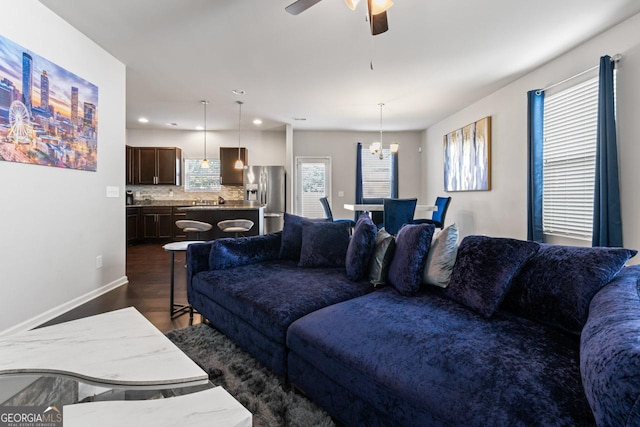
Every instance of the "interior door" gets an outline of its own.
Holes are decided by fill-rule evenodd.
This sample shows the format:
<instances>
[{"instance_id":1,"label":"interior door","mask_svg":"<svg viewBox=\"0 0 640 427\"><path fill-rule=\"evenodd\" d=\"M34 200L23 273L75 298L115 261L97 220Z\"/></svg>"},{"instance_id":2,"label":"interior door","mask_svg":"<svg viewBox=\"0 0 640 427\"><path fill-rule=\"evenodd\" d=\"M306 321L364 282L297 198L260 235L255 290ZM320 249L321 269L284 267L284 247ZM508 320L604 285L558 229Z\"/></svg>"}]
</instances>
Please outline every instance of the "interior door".
<instances>
[{"instance_id":1,"label":"interior door","mask_svg":"<svg viewBox=\"0 0 640 427\"><path fill-rule=\"evenodd\" d=\"M325 218L324 211L319 200L322 197L327 196L330 200L331 188L331 157L296 157L296 175L295 204L294 208L297 215L312 218Z\"/></svg>"}]
</instances>

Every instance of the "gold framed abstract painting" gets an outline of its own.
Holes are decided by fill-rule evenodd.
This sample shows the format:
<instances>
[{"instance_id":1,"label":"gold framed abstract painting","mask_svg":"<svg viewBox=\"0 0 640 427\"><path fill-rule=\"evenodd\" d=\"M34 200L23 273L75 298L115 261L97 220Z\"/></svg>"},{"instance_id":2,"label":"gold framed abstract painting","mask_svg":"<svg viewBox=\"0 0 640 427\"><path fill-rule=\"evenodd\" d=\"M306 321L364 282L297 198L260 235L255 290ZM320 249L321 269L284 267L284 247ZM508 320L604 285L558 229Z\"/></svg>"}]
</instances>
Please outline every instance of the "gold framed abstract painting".
<instances>
[{"instance_id":1,"label":"gold framed abstract painting","mask_svg":"<svg viewBox=\"0 0 640 427\"><path fill-rule=\"evenodd\" d=\"M465 191L487 191L491 189L490 158L491 132L491 117L489 116L447 134L443 137L444 164L444 188L446 192Z\"/></svg>"}]
</instances>

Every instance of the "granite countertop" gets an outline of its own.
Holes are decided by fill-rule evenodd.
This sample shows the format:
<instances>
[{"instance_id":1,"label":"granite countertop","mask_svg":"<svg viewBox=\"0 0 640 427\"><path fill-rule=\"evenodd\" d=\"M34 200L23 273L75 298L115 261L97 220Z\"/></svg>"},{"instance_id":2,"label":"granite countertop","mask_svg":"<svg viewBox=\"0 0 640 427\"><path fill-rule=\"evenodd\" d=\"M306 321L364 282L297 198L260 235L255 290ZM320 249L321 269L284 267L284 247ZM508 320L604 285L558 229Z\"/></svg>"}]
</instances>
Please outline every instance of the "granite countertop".
<instances>
[{"instance_id":1,"label":"granite countertop","mask_svg":"<svg viewBox=\"0 0 640 427\"><path fill-rule=\"evenodd\" d=\"M212 201L198 202L191 200L144 200L140 201L136 201L133 205L126 205L126 207L179 207L185 210L203 210L226 209L258 209L262 207L261 205L255 203L236 200L228 200L223 204L216 204Z\"/></svg>"},{"instance_id":2,"label":"granite countertop","mask_svg":"<svg viewBox=\"0 0 640 427\"><path fill-rule=\"evenodd\" d=\"M182 206L177 209L184 211L191 211L214 210L258 210L264 207L260 205L254 205L246 204L248 205L237 204L233 204L227 205L226 203L222 205L202 205Z\"/></svg>"}]
</instances>

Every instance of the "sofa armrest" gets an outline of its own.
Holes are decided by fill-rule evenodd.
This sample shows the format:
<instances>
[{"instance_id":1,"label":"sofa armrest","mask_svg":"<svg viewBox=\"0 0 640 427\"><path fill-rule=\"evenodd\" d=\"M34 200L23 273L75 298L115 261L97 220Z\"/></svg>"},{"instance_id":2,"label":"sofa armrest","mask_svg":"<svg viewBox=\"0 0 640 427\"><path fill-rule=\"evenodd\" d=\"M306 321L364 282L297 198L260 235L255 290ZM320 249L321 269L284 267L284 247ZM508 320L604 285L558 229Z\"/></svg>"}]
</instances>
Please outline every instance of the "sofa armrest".
<instances>
[{"instance_id":1,"label":"sofa armrest","mask_svg":"<svg viewBox=\"0 0 640 427\"><path fill-rule=\"evenodd\" d=\"M277 233L240 238L225 238L214 240L211 244L208 261L208 270L218 270L232 268L280 258L281 232Z\"/></svg>"},{"instance_id":2,"label":"sofa armrest","mask_svg":"<svg viewBox=\"0 0 640 427\"><path fill-rule=\"evenodd\" d=\"M580 360L580 368L584 389L598 426L640 426L640 266L626 267L606 286L598 292L591 302L589 316L581 335Z\"/></svg>"},{"instance_id":3,"label":"sofa armrest","mask_svg":"<svg viewBox=\"0 0 640 427\"><path fill-rule=\"evenodd\" d=\"M210 254L212 245L214 241L207 241L209 242L193 243L188 245L186 258L187 262L187 273L189 277L196 274L201 271L209 270L209 254Z\"/></svg>"}]
</instances>

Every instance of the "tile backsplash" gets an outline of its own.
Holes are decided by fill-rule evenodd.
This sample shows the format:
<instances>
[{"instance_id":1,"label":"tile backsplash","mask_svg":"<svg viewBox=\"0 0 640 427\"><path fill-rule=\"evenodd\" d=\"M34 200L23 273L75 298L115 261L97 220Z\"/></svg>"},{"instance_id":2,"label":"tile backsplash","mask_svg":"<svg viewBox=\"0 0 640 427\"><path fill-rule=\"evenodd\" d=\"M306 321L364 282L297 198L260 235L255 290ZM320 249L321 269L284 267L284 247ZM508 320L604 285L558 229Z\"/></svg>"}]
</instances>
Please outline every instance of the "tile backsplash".
<instances>
[{"instance_id":1,"label":"tile backsplash","mask_svg":"<svg viewBox=\"0 0 640 427\"><path fill-rule=\"evenodd\" d=\"M126 186L126 191L133 191L134 197L137 203L144 200L160 200L164 201L181 200L216 200L220 196L229 201L243 201L243 186L222 186L221 191L213 192L185 192L183 186L163 185L151 185L133 186Z\"/></svg>"}]
</instances>

